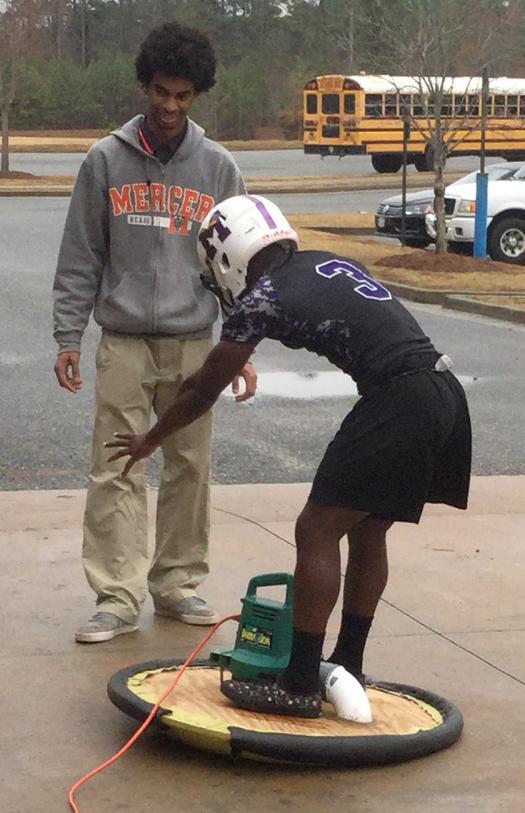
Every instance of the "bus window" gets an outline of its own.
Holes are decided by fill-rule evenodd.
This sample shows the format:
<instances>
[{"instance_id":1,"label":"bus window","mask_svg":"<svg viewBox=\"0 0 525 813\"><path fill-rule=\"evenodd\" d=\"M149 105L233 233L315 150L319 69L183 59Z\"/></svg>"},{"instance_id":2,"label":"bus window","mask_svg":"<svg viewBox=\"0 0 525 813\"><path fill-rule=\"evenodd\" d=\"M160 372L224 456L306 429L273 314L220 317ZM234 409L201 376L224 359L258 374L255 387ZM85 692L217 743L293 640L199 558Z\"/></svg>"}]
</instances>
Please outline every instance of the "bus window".
<instances>
[{"instance_id":1,"label":"bus window","mask_svg":"<svg viewBox=\"0 0 525 813\"><path fill-rule=\"evenodd\" d=\"M505 116L505 107L506 97L503 95L495 95L494 100L494 115L499 117Z\"/></svg>"},{"instance_id":2,"label":"bus window","mask_svg":"<svg viewBox=\"0 0 525 813\"><path fill-rule=\"evenodd\" d=\"M365 115L369 117L382 117L382 96L379 94L366 94L365 99Z\"/></svg>"},{"instance_id":3,"label":"bus window","mask_svg":"<svg viewBox=\"0 0 525 813\"><path fill-rule=\"evenodd\" d=\"M393 94L385 94L385 117L396 117L398 113L397 108L397 95Z\"/></svg>"},{"instance_id":4,"label":"bus window","mask_svg":"<svg viewBox=\"0 0 525 813\"><path fill-rule=\"evenodd\" d=\"M470 116L475 116L479 115L479 100L477 95L458 94L454 96L454 114L465 117Z\"/></svg>"},{"instance_id":5,"label":"bus window","mask_svg":"<svg viewBox=\"0 0 525 813\"><path fill-rule=\"evenodd\" d=\"M413 98L413 116L421 116L425 115L425 109L422 97L419 95L415 95Z\"/></svg>"},{"instance_id":6,"label":"bus window","mask_svg":"<svg viewBox=\"0 0 525 813\"><path fill-rule=\"evenodd\" d=\"M467 115L477 117L480 115L480 109L479 96L476 94L470 94L467 98Z\"/></svg>"},{"instance_id":7,"label":"bus window","mask_svg":"<svg viewBox=\"0 0 525 813\"><path fill-rule=\"evenodd\" d=\"M524 96L520 96L519 101L519 115L521 116L525 116L525 94Z\"/></svg>"},{"instance_id":8,"label":"bus window","mask_svg":"<svg viewBox=\"0 0 525 813\"><path fill-rule=\"evenodd\" d=\"M334 94L322 93L322 113L327 114L337 114L340 112L339 105L339 94Z\"/></svg>"},{"instance_id":9,"label":"bus window","mask_svg":"<svg viewBox=\"0 0 525 813\"><path fill-rule=\"evenodd\" d=\"M464 95L456 94L454 97L454 115L466 115L466 105L465 107L466 98Z\"/></svg>"},{"instance_id":10,"label":"bus window","mask_svg":"<svg viewBox=\"0 0 525 813\"><path fill-rule=\"evenodd\" d=\"M516 116L518 109L518 97L515 95L509 95L507 98L507 116Z\"/></svg>"},{"instance_id":11,"label":"bus window","mask_svg":"<svg viewBox=\"0 0 525 813\"><path fill-rule=\"evenodd\" d=\"M314 94L306 94L306 109L307 113L311 115L313 114L317 114L317 96Z\"/></svg>"},{"instance_id":12,"label":"bus window","mask_svg":"<svg viewBox=\"0 0 525 813\"><path fill-rule=\"evenodd\" d=\"M441 105L441 114L444 116L450 116L452 113L452 95L443 95Z\"/></svg>"},{"instance_id":13,"label":"bus window","mask_svg":"<svg viewBox=\"0 0 525 813\"><path fill-rule=\"evenodd\" d=\"M344 94L344 113L349 115L355 114L356 110L355 99L355 94Z\"/></svg>"},{"instance_id":14,"label":"bus window","mask_svg":"<svg viewBox=\"0 0 525 813\"><path fill-rule=\"evenodd\" d=\"M401 116L406 115L410 115L411 111L411 102L412 98L411 94L401 94L399 98L399 115Z\"/></svg>"},{"instance_id":15,"label":"bus window","mask_svg":"<svg viewBox=\"0 0 525 813\"><path fill-rule=\"evenodd\" d=\"M441 94L439 92L430 95L428 99L428 115L433 116L437 116L438 114L443 117L450 116L452 109L452 96ZM458 104L461 105L461 110L464 114L464 97L457 97L456 104L456 114L458 111Z\"/></svg>"}]
</instances>

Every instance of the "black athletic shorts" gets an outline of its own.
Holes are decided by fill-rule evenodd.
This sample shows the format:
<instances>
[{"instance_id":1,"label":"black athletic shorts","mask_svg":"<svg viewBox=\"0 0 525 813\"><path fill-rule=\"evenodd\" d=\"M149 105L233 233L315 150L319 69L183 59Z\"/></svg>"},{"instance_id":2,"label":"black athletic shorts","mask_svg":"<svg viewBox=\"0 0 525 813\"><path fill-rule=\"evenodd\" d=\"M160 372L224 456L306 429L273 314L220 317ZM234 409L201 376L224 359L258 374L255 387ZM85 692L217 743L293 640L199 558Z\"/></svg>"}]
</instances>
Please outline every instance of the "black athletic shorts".
<instances>
[{"instance_id":1,"label":"black athletic shorts","mask_svg":"<svg viewBox=\"0 0 525 813\"><path fill-rule=\"evenodd\" d=\"M471 428L467 403L462 386L450 371L419 370L402 375L376 387L361 398L347 416L328 447L317 471L310 495L310 501L328 506L344 506L396 521L419 522L425 502L444 503L463 509L467 507L471 462Z\"/></svg>"}]
</instances>

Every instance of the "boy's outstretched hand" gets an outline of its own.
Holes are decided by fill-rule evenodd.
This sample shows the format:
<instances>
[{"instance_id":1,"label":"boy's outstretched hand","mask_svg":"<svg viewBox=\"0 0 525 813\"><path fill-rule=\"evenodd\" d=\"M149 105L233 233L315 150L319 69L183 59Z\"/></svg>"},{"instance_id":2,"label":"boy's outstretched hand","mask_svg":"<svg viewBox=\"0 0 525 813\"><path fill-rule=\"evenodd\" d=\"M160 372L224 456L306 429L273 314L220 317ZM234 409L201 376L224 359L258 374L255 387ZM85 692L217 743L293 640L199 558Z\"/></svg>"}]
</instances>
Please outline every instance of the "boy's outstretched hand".
<instances>
[{"instance_id":1,"label":"boy's outstretched hand","mask_svg":"<svg viewBox=\"0 0 525 813\"><path fill-rule=\"evenodd\" d=\"M138 435L123 433L115 433L116 440L104 443L104 447L109 448L119 448L119 450L108 459L108 463L129 455L129 459L126 464L123 471L123 477L127 475L134 464L140 460L149 456L155 451L158 445L146 441L147 434Z\"/></svg>"}]
</instances>

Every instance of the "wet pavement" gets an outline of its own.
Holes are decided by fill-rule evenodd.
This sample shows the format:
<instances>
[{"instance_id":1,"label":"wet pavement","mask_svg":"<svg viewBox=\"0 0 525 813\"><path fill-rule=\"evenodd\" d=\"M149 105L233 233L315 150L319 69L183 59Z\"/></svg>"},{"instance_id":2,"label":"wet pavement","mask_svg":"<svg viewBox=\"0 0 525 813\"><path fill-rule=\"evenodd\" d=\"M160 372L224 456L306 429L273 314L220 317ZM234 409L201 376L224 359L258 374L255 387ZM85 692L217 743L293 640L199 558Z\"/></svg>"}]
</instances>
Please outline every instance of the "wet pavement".
<instances>
[{"instance_id":1,"label":"wet pavement","mask_svg":"<svg viewBox=\"0 0 525 813\"><path fill-rule=\"evenodd\" d=\"M231 150L232 154L244 176L317 176L357 174L370 172L375 174L369 156L349 156L341 159L334 157L321 158L314 155L305 155L302 149L290 150ZM75 176L86 154L83 153L21 153L12 151L10 157L10 170L27 172L37 175L58 175ZM472 156L462 156L450 159L447 163L447 172L467 172L479 168L479 158ZM415 173L415 166L411 165L407 168L410 173ZM488 163L502 159L489 158ZM399 183L401 186L401 173L399 172ZM431 173L426 173L427 177L431 180Z\"/></svg>"},{"instance_id":2,"label":"wet pavement","mask_svg":"<svg viewBox=\"0 0 525 813\"><path fill-rule=\"evenodd\" d=\"M89 463L94 403L95 350L100 329L91 322L84 337L81 367L84 387L76 397L58 388L52 369L56 352L51 326L51 290L57 254L67 208L66 199L20 199L0 198L0 232L3 236L0 272L3 282L0 313L3 341L0 345L0 369L4 409L0 414L1 457L0 462L0 489L32 489L74 488L85 487ZM217 483L300 482L310 480L331 438L356 399L355 386L326 361L307 351L291 351L270 340L258 346L254 360L260 376L260 394L245 404L235 404L225 395L215 409L213 477ZM525 422L525 382L524 327L431 306L406 303L438 348L453 358L458 376L466 383L474 430L474 472L478 474L525 474L525 460L519 442ZM149 465L150 483L158 484L160 461L158 455Z\"/></svg>"}]
</instances>

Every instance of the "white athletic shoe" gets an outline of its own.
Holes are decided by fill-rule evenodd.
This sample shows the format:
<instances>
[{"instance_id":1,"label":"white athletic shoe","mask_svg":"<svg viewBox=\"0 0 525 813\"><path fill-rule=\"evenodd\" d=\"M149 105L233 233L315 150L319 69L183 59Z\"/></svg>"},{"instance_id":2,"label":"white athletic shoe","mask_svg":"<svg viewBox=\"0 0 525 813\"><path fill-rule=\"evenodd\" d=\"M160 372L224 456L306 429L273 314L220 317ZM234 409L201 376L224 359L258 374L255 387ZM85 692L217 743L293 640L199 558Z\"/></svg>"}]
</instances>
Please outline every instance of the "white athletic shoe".
<instances>
[{"instance_id":1,"label":"white athletic shoe","mask_svg":"<svg viewBox=\"0 0 525 813\"><path fill-rule=\"evenodd\" d=\"M129 624L112 613L106 612L96 612L88 622L77 630L75 634L75 639L77 642L92 643L96 643L110 640L116 636L122 634L136 631L139 627L134 624Z\"/></svg>"}]
</instances>

